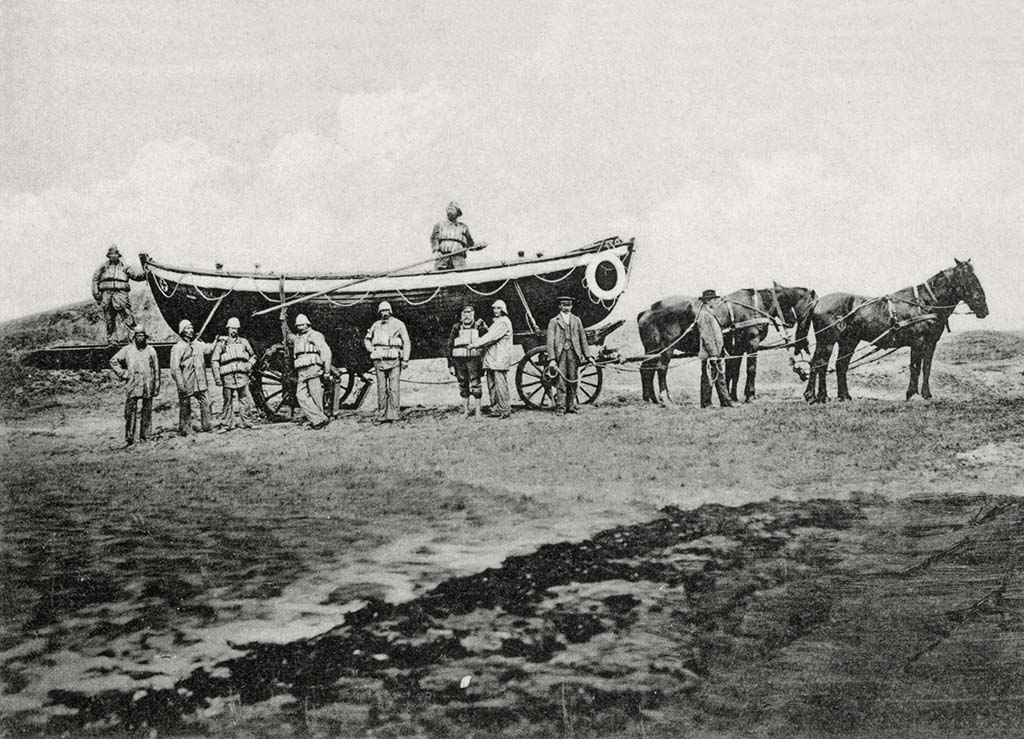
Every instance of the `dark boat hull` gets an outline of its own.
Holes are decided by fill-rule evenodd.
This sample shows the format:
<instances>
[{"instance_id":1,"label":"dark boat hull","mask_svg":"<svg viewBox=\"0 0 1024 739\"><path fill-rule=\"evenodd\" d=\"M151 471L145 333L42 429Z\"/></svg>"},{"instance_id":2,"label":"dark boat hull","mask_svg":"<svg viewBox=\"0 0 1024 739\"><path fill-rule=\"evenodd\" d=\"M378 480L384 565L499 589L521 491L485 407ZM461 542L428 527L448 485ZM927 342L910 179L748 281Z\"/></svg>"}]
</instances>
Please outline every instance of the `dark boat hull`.
<instances>
[{"instance_id":1,"label":"dark boat hull","mask_svg":"<svg viewBox=\"0 0 1024 739\"><path fill-rule=\"evenodd\" d=\"M615 238L555 257L449 271L366 279L353 286L287 308L288 327L299 313L306 315L316 329L323 333L337 358L335 362L357 372L368 370L370 362L362 340L377 315L377 304L384 299L391 303L395 315L407 325L412 341L412 359L440 358L446 355L449 330L465 304L474 305L478 316L490 321L493 301L503 299L516 332L516 343L535 345L549 318L557 313L557 296L570 294L575 300L575 311L588 329L606 320L626 285L622 284L615 298L601 299L591 291L585 278L589 263L602 255L617 258L625 271L619 276L627 278L635 244ZM254 315L281 302L282 293L288 299L315 293L359 276L313 276L193 271L162 265L144 256L148 279L159 309L170 326L176 330L180 320L189 319L205 341L223 332L228 317L239 317L246 335L258 352L283 338L279 311ZM601 287L616 280L614 265L604 263L590 270Z\"/></svg>"}]
</instances>

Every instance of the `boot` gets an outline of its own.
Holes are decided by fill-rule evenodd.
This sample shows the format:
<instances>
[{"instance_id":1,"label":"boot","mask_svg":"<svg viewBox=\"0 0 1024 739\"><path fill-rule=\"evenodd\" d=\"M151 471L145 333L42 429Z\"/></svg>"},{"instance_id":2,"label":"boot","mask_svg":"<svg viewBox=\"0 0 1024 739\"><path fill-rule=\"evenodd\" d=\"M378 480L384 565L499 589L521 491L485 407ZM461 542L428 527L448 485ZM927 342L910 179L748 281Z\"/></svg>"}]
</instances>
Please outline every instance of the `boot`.
<instances>
[{"instance_id":1,"label":"boot","mask_svg":"<svg viewBox=\"0 0 1024 739\"><path fill-rule=\"evenodd\" d=\"M472 416L478 418L481 416L481 399L477 397L471 397L470 400L471 402Z\"/></svg>"}]
</instances>

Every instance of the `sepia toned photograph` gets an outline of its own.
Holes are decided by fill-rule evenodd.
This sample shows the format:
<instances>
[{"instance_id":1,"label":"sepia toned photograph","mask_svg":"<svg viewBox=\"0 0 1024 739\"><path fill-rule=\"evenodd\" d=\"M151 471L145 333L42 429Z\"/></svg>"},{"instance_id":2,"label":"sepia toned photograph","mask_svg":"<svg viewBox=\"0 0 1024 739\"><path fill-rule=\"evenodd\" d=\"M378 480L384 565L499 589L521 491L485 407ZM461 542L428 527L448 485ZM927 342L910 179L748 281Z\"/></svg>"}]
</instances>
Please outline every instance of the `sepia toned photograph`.
<instances>
[{"instance_id":1,"label":"sepia toned photograph","mask_svg":"<svg viewBox=\"0 0 1024 739\"><path fill-rule=\"evenodd\" d=\"M1024 737L1024 5L1009 1L695 2L421 0L0 0L0 648L0 737L671 739Z\"/></svg>"}]
</instances>

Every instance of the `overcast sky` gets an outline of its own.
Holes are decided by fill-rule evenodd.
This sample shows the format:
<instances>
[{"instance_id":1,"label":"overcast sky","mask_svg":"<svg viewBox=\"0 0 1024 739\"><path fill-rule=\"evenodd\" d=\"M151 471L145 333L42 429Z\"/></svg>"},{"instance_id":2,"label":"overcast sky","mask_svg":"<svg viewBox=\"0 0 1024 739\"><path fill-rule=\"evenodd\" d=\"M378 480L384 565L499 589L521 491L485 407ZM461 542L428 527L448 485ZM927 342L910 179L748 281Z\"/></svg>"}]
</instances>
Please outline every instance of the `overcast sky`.
<instances>
[{"instance_id":1,"label":"overcast sky","mask_svg":"<svg viewBox=\"0 0 1024 739\"><path fill-rule=\"evenodd\" d=\"M88 298L90 274L115 240L132 260L143 250L166 262L244 268L374 270L429 256L428 236L450 198L459 200L476 239L490 242L493 259L524 249L552 253L613 234L638 237L639 261L627 300L628 310L665 295L783 283L877 295L919 281L965 257L972 257L993 313L984 323L961 317L960 328L1024 328L1024 7L1018 2L524 2L364 3L234 0L2 0L0 8L0 241L6 264L0 275L0 320Z\"/></svg>"}]
</instances>

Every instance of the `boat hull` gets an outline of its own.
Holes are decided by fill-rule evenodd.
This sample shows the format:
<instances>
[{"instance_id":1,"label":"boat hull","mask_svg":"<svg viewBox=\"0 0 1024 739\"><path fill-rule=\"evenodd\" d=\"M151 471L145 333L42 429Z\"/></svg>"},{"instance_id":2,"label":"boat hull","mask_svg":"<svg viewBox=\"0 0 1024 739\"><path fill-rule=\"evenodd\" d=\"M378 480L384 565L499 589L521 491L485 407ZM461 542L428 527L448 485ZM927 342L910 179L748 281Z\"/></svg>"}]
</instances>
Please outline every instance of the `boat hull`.
<instances>
[{"instance_id":1,"label":"boat hull","mask_svg":"<svg viewBox=\"0 0 1024 739\"><path fill-rule=\"evenodd\" d=\"M391 303L395 315L407 325L412 341L412 359L446 357L448 333L465 303L475 306L478 316L490 322L494 300L503 299L516 332L516 343L533 345L557 309L557 296L568 295L575 299L575 311L587 329L603 322L614 308L626 284L617 284L616 297L601 299L599 295L618 280L627 281L635 243L614 238L562 255L447 271L373 277L363 276L212 272L163 265L143 254L143 262L159 311L174 330L182 319L189 319L205 341L221 333L228 317L240 318L244 333L259 351L282 339L280 311L260 312L286 301L341 285L330 293L314 297L286 308L289 328L298 314L303 313L325 337L337 357L336 363L359 372L369 368L370 362L362 342L368 328L377 318L377 304L384 299ZM589 271L598 283L597 296L586 280L588 265L595 260L602 263ZM613 262L616 258L624 269L616 276Z\"/></svg>"}]
</instances>

